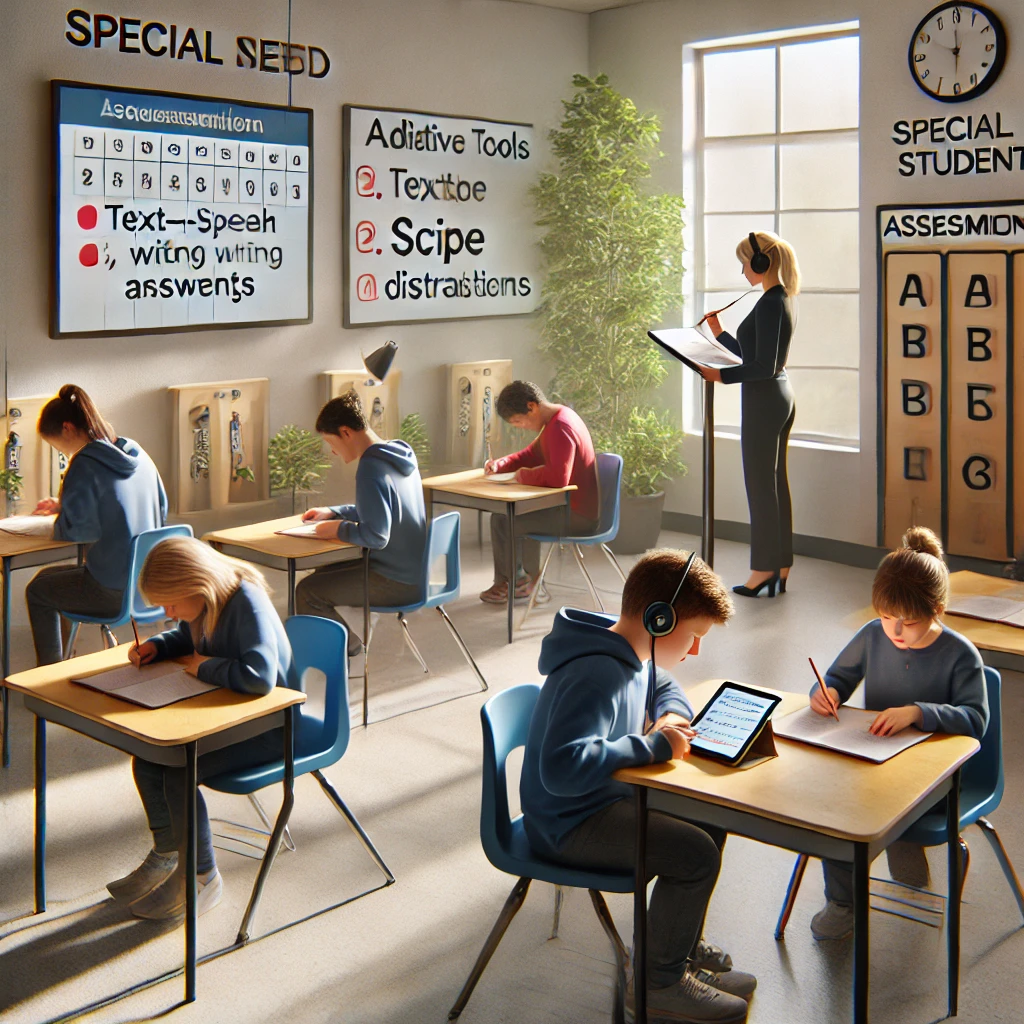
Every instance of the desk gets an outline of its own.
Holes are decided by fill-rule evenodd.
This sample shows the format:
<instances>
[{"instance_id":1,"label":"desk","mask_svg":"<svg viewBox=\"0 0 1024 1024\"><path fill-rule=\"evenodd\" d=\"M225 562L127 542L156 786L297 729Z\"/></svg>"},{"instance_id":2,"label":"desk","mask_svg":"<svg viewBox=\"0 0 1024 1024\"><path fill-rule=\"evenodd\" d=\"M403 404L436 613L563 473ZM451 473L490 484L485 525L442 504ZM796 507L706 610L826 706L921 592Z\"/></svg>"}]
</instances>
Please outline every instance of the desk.
<instances>
[{"instance_id":1,"label":"desk","mask_svg":"<svg viewBox=\"0 0 1024 1024\"><path fill-rule=\"evenodd\" d=\"M960 886L959 825L959 768L981 745L971 737L936 734L880 765L776 737L779 756L747 770L730 769L699 757L618 771L614 777L634 785L637 804L637 860L634 917L636 1023L646 1024L646 810L662 810L694 822L714 824L742 836L820 858L827 857L854 864L854 971L853 1020L858 1024L868 1022L868 951L869 863L940 797L947 796L949 887L947 903L948 991L950 1016L956 1014L959 979ZM723 680L702 683L687 693L696 711L705 705ZM787 694L787 706L807 703L806 696Z\"/></svg>"},{"instance_id":2,"label":"desk","mask_svg":"<svg viewBox=\"0 0 1024 1024\"><path fill-rule=\"evenodd\" d=\"M528 513L569 503L570 493L576 489L575 485L558 488L537 487L519 484L504 484L485 479L483 468L427 478L423 482L427 507L426 512L428 522L433 518L432 503L505 515L509 520L510 556L507 614L508 643L513 641L514 595L517 563L515 544L515 518L517 513Z\"/></svg>"},{"instance_id":3,"label":"desk","mask_svg":"<svg viewBox=\"0 0 1024 1024\"><path fill-rule=\"evenodd\" d=\"M34 567L65 560L82 551L77 544L39 537L21 536L0 531L0 560L2 564L2 591L3 611L1 644L2 677L4 681L10 673L10 655L9 646L11 611L11 574L14 569ZM10 759L9 728L9 705L6 689L0 681L0 700L3 706L2 741L2 763L5 768L9 766Z\"/></svg>"},{"instance_id":4,"label":"desk","mask_svg":"<svg viewBox=\"0 0 1024 1024\"><path fill-rule=\"evenodd\" d=\"M46 910L45 867L46 816L46 721L52 721L129 754L168 766L186 767L186 821L185 1002L196 1000L196 781L198 754L225 747L284 724L284 797L234 948L244 945L293 804L294 762L293 746L295 707L306 699L303 692L278 686L267 696L254 697L219 688L161 709L146 709L70 682L71 677L96 673L128 663L127 645L16 674L5 680L10 689L23 693L25 706L36 715L35 748L35 911L40 914ZM176 976L180 971L174 970L87 1009L95 1009L125 995Z\"/></svg>"}]
</instances>

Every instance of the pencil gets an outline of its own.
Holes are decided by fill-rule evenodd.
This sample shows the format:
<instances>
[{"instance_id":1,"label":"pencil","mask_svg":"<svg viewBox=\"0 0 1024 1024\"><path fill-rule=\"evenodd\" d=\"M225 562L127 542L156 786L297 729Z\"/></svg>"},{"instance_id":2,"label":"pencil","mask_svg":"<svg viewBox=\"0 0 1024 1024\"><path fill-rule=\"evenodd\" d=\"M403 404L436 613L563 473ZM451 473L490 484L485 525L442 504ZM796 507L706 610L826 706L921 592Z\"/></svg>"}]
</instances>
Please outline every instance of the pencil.
<instances>
[{"instance_id":1,"label":"pencil","mask_svg":"<svg viewBox=\"0 0 1024 1024\"><path fill-rule=\"evenodd\" d=\"M130 621L132 626L135 638L136 645L136 649L139 650L141 646L141 644L136 624L133 617L130 617ZM139 667L141 670L141 661Z\"/></svg>"},{"instance_id":2,"label":"pencil","mask_svg":"<svg viewBox=\"0 0 1024 1024\"><path fill-rule=\"evenodd\" d=\"M823 680L814 663L812 658L809 657L808 659L822 693L831 711L832 716L839 722L838 712L833 706L832 699Z\"/></svg>"}]
</instances>

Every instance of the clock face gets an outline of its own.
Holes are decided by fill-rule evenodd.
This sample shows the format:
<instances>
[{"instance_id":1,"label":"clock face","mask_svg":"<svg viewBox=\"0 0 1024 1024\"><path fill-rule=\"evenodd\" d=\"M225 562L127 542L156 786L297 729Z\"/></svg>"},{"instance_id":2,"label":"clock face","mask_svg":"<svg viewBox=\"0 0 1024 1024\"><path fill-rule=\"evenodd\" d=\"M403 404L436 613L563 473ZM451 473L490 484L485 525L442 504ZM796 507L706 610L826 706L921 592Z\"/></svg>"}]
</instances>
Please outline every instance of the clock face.
<instances>
[{"instance_id":1,"label":"clock face","mask_svg":"<svg viewBox=\"0 0 1024 1024\"><path fill-rule=\"evenodd\" d=\"M908 56L911 72L917 85L930 96L942 102L959 102L977 97L992 85L1001 71L1006 55L1006 38L1003 26L993 11L979 4L971 3L944 3L927 14L918 26L910 43Z\"/></svg>"}]
</instances>

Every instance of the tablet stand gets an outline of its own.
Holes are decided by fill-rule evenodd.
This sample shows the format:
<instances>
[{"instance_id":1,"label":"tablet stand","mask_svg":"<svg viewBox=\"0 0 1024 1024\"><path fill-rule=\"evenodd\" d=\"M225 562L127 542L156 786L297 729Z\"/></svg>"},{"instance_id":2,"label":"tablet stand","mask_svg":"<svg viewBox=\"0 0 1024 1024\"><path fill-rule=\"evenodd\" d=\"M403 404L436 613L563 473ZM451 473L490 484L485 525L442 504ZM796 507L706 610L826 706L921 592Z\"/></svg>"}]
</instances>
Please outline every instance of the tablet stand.
<instances>
[{"instance_id":1,"label":"tablet stand","mask_svg":"<svg viewBox=\"0 0 1024 1024\"><path fill-rule=\"evenodd\" d=\"M745 754L736 765L737 767L753 760L778 756L778 752L775 743L774 733L770 719L765 724Z\"/></svg>"}]
</instances>

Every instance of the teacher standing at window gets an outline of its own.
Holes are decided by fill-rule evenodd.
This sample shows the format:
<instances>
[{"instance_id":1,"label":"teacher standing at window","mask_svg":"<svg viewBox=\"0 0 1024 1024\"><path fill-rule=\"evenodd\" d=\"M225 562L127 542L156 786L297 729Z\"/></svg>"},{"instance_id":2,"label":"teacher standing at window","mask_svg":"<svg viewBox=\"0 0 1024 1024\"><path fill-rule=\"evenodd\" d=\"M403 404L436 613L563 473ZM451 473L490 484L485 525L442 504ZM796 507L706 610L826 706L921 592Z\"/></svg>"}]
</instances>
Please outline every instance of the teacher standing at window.
<instances>
[{"instance_id":1,"label":"teacher standing at window","mask_svg":"<svg viewBox=\"0 0 1024 1024\"><path fill-rule=\"evenodd\" d=\"M706 319L717 340L743 360L739 366L704 369L705 379L728 384L741 383L741 449L751 528L750 575L745 585L732 587L735 593L749 597L784 593L793 557L791 500L787 469L787 447L795 413L794 395L785 369L794 325L792 299L799 293L800 277L796 255L789 244L771 232L752 232L736 246L744 277L754 287L761 285L764 292L737 330L735 338L723 329L715 314Z\"/></svg>"}]
</instances>

